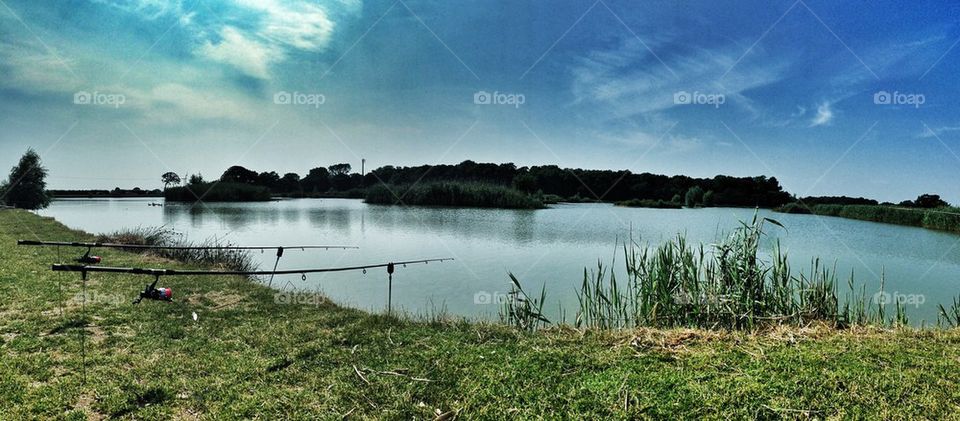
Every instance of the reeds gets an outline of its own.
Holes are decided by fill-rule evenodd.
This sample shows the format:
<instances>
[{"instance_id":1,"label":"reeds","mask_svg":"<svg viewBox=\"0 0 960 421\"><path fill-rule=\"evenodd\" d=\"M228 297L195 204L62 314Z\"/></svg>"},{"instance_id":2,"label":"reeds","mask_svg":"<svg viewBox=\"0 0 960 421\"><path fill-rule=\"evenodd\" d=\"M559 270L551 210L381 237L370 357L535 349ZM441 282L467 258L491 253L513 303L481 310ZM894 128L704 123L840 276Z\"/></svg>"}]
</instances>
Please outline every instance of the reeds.
<instances>
[{"instance_id":1,"label":"reeds","mask_svg":"<svg viewBox=\"0 0 960 421\"><path fill-rule=\"evenodd\" d=\"M543 326L550 324L550 322L543 314L543 307L546 297L545 286L541 287L541 292L539 298L530 297L523 289L518 279L512 273L508 273L512 283L511 290L506 299L502 304L500 315L501 321L519 330L532 332Z\"/></svg>"},{"instance_id":2,"label":"reeds","mask_svg":"<svg viewBox=\"0 0 960 421\"><path fill-rule=\"evenodd\" d=\"M517 209L536 209L545 207L538 198L508 187L481 183L450 182L419 183L413 187L404 185L396 186L378 185L368 188L365 202L373 204L400 204L413 205L479 207Z\"/></svg>"},{"instance_id":3,"label":"reeds","mask_svg":"<svg viewBox=\"0 0 960 421\"><path fill-rule=\"evenodd\" d=\"M243 271L250 271L255 270L257 266L248 252L244 250L233 250L216 248L196 249L148 249L130 249L131 251L153 255L189 264L195 264L199 266L210 266L228 270ZM232 245L217 238L208 239L200 243L195 243L184 240L177 232L161 227L138 227L98 236L96 241L106 243L116 243L151 246L200 247L228 247Z\"/></svg>"},{"instance_id":4,"label":"reeds","mask_svg":"<svg viewBox=\"0 0 960 421\"><path fill-rule=\"evenodd\" d=\"M789 203L774 210L783 213L815 214L817 215L832 216L876 222L920 227L945 231L960 232L960 209L947 207L930 209L918 208L911 208L883 205L855 205L819 204L808 206L797 203Z\"/></svg>"},{"instance_id":5,"label":"reeds","mask_svg":"<svg viewBox=\"0 0 960 421\"><path fill-rule=\"evenodd\" d=\"M624 201L616 202L615 206L634 207L657 208L660 209L679 209L683 206L678 202L649 199L632 199Z\"/></svg>"},{"instance_id":6,"label":"reeds","mask_svg":"<svg viewBox=\"0 0 960 421\"><path fill-rule=\"evenodd\" d=\"M604 329L619 329L639 327L687 327L713 329L750 330L769 325L802 326L813 323L827 323L839 328L855 325L904 325L908 323L903 304L898 302L889 320L884 307L888 302L869 303L865 288L857 289L852 271L847 282L848 292L841 301L835 269L824 265L816 257L806 270L794 271L777 241L769 258L763 259L760 250L766 223L783 227L778 221L755 215L751 223L743 223L723 241L710 246L689 244L683 235L655 248L641 246L631 239L622 246L627 279L620 283L615 273L600 261L594 270L584 270L582 284L577 292L578 308L574 323L577 328ZM960 322L960 301L951 312L943 311L945 320ZM511 281L519 289L519 282L511 274ZM538 304L542 307L542 295Z\"/></svg>"},{"instance_id":7,"label":"reeds","mask_svg":"<svg viewBox=\"0 0 960 421\"><path fill-rule=\"evenodd\" d=\"M960 297L955 297L949 309L945 308L943 305L939 305L940 310L938 318L938 325L956 328L956 327L960 327Z\"/></svg>"}]
</instances>

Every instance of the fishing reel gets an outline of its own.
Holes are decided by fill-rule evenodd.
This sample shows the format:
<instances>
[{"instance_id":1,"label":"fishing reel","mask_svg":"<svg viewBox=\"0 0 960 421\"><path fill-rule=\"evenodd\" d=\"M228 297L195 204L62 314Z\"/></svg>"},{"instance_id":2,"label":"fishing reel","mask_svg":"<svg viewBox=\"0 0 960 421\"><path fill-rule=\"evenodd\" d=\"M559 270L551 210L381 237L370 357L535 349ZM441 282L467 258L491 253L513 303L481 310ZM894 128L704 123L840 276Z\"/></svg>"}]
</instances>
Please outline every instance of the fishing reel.
<instances>
[{"instance_id":1,"label":"fishing reel","mask_svg":"<svg viewBox=\"0 0 960 421\"><path fill-rule=\"evenodd\" d=\"M157 276L154 282L146 286L144 290L140 293L138 298L133 301L133 304L139 304L144 299L160 301L172 302L172 289L168 288L155 288L159 280L159 276Z\"/></svg>"},{"instance_id":2,"label":"fishing reel","mask_svg":"<svg viewBox=\"0 0 960 421\"><path fill-rule=\"evenodd\" d=\"M84 255L77 258L76 261L82 264L88 265L93 264L97 264L101 263L102 259L100 256L90 256L91 250L89 247Z\"/></svg>"}]
</instances>

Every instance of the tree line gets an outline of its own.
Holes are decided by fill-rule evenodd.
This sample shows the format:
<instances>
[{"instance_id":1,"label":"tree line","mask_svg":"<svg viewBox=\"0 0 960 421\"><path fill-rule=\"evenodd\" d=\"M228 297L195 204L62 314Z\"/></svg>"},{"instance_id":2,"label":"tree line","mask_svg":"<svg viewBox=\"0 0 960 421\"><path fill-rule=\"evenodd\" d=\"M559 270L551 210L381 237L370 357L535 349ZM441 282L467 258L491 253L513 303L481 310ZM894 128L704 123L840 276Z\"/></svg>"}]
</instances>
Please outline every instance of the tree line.
<instances>
[{"instance_id":1,"label":"tree line","mask_svg":"<svg viewBox=\"0 0 960 421\"><path fill-rule=\"evenodd\" d=\"M555 196L561 200L593 200L613 202L635 199L673 202L693 206L743 206L776 207L793 200L775 177L734 177L721 175L711 178L695 178L681 175L671 176L626 171L595 170L576 168L564 168L554 165L519 167L512 163L479 163L469 160L454 165L383 166L364 174L353 172L350 164L344 163L310 169L304 176L294 173L280 174L274 171L259 172L240 166L231 166L220 176L219 181L261 187L276 195L306 196L341 195L346 193L360 191L382 183L400 186L436 182L459 182L480 183L510 187L528 194ZM166 173L162 178L166 186L179 184L181 180L176 174ZM202 175L193 175L187 185L203 183Z\"/></svg>"}]
</instances>

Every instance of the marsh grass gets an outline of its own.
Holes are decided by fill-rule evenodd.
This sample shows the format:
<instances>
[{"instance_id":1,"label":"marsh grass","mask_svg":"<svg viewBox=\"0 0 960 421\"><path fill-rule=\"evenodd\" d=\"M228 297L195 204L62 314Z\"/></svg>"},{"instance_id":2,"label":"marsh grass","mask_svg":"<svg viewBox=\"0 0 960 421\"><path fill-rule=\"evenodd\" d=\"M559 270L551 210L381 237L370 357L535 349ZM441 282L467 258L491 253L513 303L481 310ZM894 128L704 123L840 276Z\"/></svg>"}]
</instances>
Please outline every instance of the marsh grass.
<instances>
[{"instance_id":1,"label":"marsh grass","mask_svg":"<svg viewBox=\"0 0 960 421\"><path fill-rule=\"evenodd\" d=\"M551 323L543 314L543 307L546 297L545 285L542 286L539 298L529 296L524 290L519 280L512 273L508 273L512 283L510 292L502 306L500 314L501 321L519 330L531 332L535 331L539 328L547 326Z\"/></svg>"},{"instance_id":2,"label":"marsh grass","mask_svg":"<svg viewBox=\"0 0 960 421\"><path fill-rule=\"evenodd\" d=\"M634 207L657 208L662 209L679 209L683 206L678 202L661 200L645 199L631 199L624 201L616 202L615 206Z\"/></svg>"},{"instance_id":3,"label":"marsh grass","mask_svg":"<svg viewBox=\"0 0 960 421\"><path fill-rule=\"evenodd\" d=\"M930 209L913 208L879 205L854 205L820 204L809 206L798 203L790 203L774 210L783 213L814 214L826 216L832 216L876 222L920 227L945 231L960 232L960 209L949 207Z\"/></svg>"},{"instance_id":4,"label":"marsh grass","mask_svg":"<svg viewBox=\"0 0 960 421\"><path fill-rule=\"evenodd\" d=\"M955 328L960 327L960 297L955 297L952 304L949 308L945 308L942 304L939 307L938 325L942 327L948 327Z\"/></svg>"},{"instance_id":5,"label":"marsh grass","mask_svg":"<svg viewBox=\"0 0 960 421\"><path fill-rule=\"evenodd\" d=\"M369 204L388 204L395 205L399 204L425 206L452 206L520 209L537 209L545 207L540 199L515 189L503 186L479 183L451 182L419 183L413 186L403 185L388 186L380 184L369 188L365 200Z\"/></svg>"},{"instance_id":6,"label":"marsh grass","mask_svg":"<svg viewBox=\"0 0 960 421\"><path fill-rule=\"evenodd\" d=\"M131 249L137 253L151 255L193 265L219 268L227 270L246 271L256 270L257 266L248 252L243 250L228 250L217 248L178 249L144 249ZM98 236L95 241L106 243L117 243L150 246L199 247L228 247L233 245L216 238L211 238L199 243L195 243L185 240L182 235L171 230L160 227L137 227Z\"/></svg>"},{"instance_id":7,"label":"marsh grass","mask_svg":"<svg viewBox=\"0 0 960 421\"><path fill-rule=\"evenodd\" d=\"M845 283L848 290L841 301L836 269L825 265L816 257L805 270L794 270L779 243L775 243L769 258L763 258L760 248L766 227L770 225L785 229L777 220L755 216L749 223L744 222L723 241L712 245L690 245L683 235L655 248L641 246L631 239L623 244L626 279L623 283L611 268L599 261L593 270L584 269L582 282L577 292L578 306L574 323L577 328L600 329L627 329L639 327L750 330L773 325L802 326L825 323L838 328L869 325L906 325L908 321L903 303L896 303L892 314L886 314L884 303L870 304L864 285L859 290L853 272ZM508 318L511 325L525 325L514 318ZM955 311L947 320L957 320L960 310ZM519 281L511 275L512 283L519 289Z\"/></svg>"}]
</instances>

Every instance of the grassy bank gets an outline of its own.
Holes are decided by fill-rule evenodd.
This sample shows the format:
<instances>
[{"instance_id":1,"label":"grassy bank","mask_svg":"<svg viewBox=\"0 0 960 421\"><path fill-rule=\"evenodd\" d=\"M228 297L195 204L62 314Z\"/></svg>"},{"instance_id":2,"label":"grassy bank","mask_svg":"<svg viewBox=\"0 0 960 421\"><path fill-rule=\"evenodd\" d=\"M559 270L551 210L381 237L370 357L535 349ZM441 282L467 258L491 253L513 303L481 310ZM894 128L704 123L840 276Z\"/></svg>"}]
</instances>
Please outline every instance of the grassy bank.
<instances>
[{"instance_id":1,"label":"grassy bank","mask_svg":"<svg viewBox=\"0 0 960 421\"><path fill-rule=\"evenodd\" d=\"M514 189L502 186L477 183L442 182L416 184L412 187L407 185L387 186L381 184L368 188L365 199L367 203L378 204L396 204L438 206L479 207L492 208L523 209L536 209L545 207L540 199Z\"/></svg>"},{"instance_id":2,"label":"grassy bank","mask_svg":"<svg viewBox=\"0 0 960 421\"><path fill-rule=\"evenodd\" d=\"M174 290L176 303L128 303L148 279L126 275L91 274L84 318L77 295L80 291L79 277L49 272L49 264L57 259L55 249L15 247L16 238L78 240L94 238L24 211L1 210L0 219L0 363L0 402L4 403L4 418L237 418L436 418L438 413L463 419L572 417L577 418L956 418L960 405L960 330L781 328L752 333L679 329L633 329L619 332L550 328L531 335L501 326L447 321L415 322L343 308L321 299L304 306L275 299L275 292L242 278L172 277L161 282ZM105 263L113 266L196 267L155 257L106 250ZM86 328L87 382L82 385L79 331Z\"/></svg>"},{"instance_id":3,"label":"grassy bank","mask_svg":"<svg viewBox=\"0 0 960 421\"><path fill-rule=\"evenodd\" d=\"M775 209L777 212L821 215L832 216L876 222L920 227L945 231L960 232L960 209L954 208L938 208L932 209L912 208L878 205L842 205L820 204L809 206L792 203Z\"/></svg>"},{"instance_id":4,"label":"grassy bank","mask_svg":"<svg viewBox=\"0 0 960 421\"><path fill-rule=\"evenodd\" d=\"M207 182L178 187L171 187L164 191L165 200L184 202L195 202L202 198L203 201L213 202L220 201L227 202L250 201L271 201L271 191L265 187L233 182Z\"/></svg>"}]
</instances>

